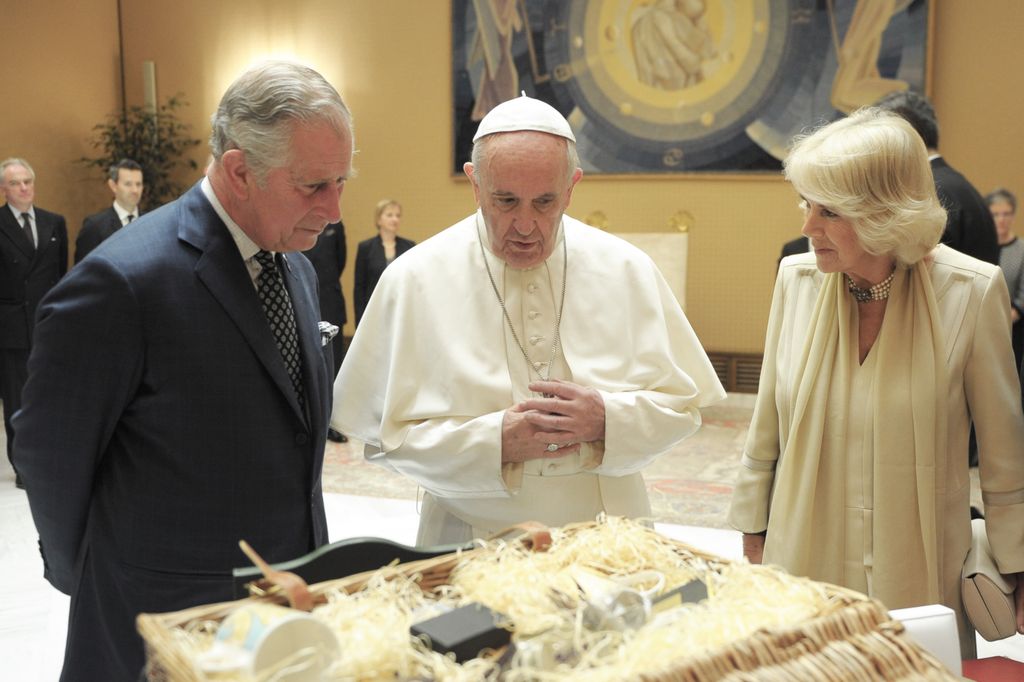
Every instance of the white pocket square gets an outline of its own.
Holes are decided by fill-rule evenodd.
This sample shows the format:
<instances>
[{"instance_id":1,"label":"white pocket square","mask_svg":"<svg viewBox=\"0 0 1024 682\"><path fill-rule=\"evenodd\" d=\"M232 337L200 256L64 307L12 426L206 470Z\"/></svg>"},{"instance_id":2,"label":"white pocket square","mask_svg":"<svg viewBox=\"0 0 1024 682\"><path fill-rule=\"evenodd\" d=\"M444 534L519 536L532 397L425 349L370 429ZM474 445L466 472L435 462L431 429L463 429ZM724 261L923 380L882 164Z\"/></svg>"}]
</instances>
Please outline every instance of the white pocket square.
<instances>
[{"instance_id":1,"label":"white pocket square","mask_svg":"<svg viewBox=\"0 0 1024 682\"><path fill-rule=\"evenodd\" d=\"M339 327L327 321L321 321L318 323L318 327L321 337L321 345L324 346L328 345L331 341L340 331Z\"/></svg>"}]
</instances>

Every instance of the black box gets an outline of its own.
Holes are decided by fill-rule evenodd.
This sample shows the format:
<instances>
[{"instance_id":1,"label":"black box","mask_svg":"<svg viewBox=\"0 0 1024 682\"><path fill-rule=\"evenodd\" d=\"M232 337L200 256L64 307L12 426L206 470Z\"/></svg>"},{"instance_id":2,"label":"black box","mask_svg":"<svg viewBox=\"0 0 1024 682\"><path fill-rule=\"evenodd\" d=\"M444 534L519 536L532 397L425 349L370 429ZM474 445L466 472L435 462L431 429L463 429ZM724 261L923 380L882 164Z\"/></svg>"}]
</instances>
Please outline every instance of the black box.
<instances>
[{"instance_id":1,"label":"black box","mask_svg":"<svg viewBox=\"0 0 1024 682\"><path fill-rule=\"evenodd\" d=\"M498 622L506 622L508 618L478 603L472 603L441 615L412 625L410 631L415 636L425 638L433 650L443 654L453 652L457 662L463 662L477 657L483 649L497 649L510 643L511 639L511 632L499 626Z\"/></svg>"}]
</instances>

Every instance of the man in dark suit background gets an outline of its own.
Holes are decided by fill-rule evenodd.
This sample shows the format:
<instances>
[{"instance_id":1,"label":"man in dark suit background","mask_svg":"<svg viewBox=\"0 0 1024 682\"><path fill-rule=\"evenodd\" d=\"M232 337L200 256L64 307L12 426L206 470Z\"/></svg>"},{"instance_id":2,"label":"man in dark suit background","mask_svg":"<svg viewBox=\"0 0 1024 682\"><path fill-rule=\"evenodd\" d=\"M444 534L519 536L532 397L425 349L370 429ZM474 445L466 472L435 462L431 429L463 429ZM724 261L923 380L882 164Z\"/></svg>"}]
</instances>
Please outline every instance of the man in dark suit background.
<instances>
[{"instance_id":1,"label":"man in dark suit background","mask_svg":"<svg viewBox=\"0 0 1024 682\"><path fill-rule=\"evenodd\" d=\"M27 375L26 365L32 343L35 314L41 299L67 271L68 257L67 231L64 217L34 206L35 174L28 162L18 158L9 158L0 162L6 206L0 209L0 398L3 402L3 415L7 441L8 459L13 463L14 433L11 418L20 406L22 391ZM22 479L16 468L16 486L22 487Z\"/></svg>"},{"instance_id":2,"label":"man in dark suit background","mask_svg":"<svg viewBox=\"0 0 1024 682\"><path fill-rule=\"evenodd\" d=\"M123 159L109 168L107 185L114 195L114 200L112 206L98 213L86 217L77 238L74 259L76 264L112 234L139 216L138 206L144 187L143 171L141 165L130 159Z\"/></svg>"},{"instance_id":3,"label":"man in dark suit background","mask_svg":"<svg viewBox=\"0 0 1024 682\"><path fill-rule=\"evenodd\" d=\"M927 148L937 191L940 201L947 212L947 222L942 238L943 243L961 252L987 262L998 265L1000 252L995 225L990 212L982 196L964 176L947 164L938 151L939 139L938 123L933 106L925 96L913 91L908 90L890 93L874 105L892 112L907 120L921 137Z\"/></svg>"},{"instance_id":4,"label":"man in dark suit background","mask_svg":"<svg viewBox=\"0 0 1024 682\"><path fill-rule=\"evenodd\" d=\"M14 456L25 482L49 582L72 597L62 680L136 680L144 662L143 644L133 625L138 613L171 611L232 598L231 569L247 562L236 543L243 537L271 563L295 558L328 541L320 478L333 387L321 335L315 273L300 251L310 248L326 225L340 220L339 199L351 167L353 143L350 114L335 89L314 70L286 62L270 62L248 69L227 90L212 120L211 150L214 160L206 177L177 200L147 214L76 266L41 304L23 406L14 421L19 435Z\"/></svg>"},{"instance_id":5,"label":"man in dark suit background","mask_svg":"<svg viewBox=\"0 0 1024 682\"><path fill-rule=\"evenodd\" d=\"M347 245L344 224L340 222L326 226L312 249L302 252L312 263L318 279L321 319L337 326L338 330L331 341L334 366L332 381L337 375L344 357L345 349L344 335L342 330L347 321L346 303L340 283L340 278L345 268L347 256ZM346 442L348 438L333 429L329 429L328 438L335 442Z\"/></svg>"}]
</instances>

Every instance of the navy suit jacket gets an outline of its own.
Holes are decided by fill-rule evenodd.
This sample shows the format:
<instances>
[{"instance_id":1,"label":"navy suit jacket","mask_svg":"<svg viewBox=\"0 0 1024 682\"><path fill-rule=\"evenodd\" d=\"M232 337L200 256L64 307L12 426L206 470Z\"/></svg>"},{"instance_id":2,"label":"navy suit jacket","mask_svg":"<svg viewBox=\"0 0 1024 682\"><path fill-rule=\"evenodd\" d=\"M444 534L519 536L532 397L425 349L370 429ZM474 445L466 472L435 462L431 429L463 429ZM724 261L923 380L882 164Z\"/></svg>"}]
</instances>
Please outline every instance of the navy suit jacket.
<instances>
[{"instance_id":1,"label":"navy suit jacket","mask_svg":"<svg viewBox=\"0 0 1024 682\"><path fill-rule=\"evenodd\" d=\"M72 598L63 680L135 679L144 662L142 643L133 626L137 613L170 611L232 598L231 569L248 563L237 544L244 538L271 563L295 558L328 541L320 478L331 398L328 358L318 330L319 312L313 268L302 254L287 254L282 270L294 307L301 350L307 410L301 409L249 274L232 237L197 184L181 198L136 220L131 230L120 230L71 272L41 303L22 409L14 418L18 436L14 457L28 493L49 581Z\"/></svg>"},{"instance_id":2,"label":"navy suit jacket","mask_svg":"<svg viewBox=\"0 0 1024 682\"><path fill-rule=\"evenodd\" d=\"M347 247L344 224L340 221L326 226L313 248L303 252L313 265L318 280L321 318L339 327L338 333L334 337L332 341L334 367L332 377L336 379L345 351L345 341L342 329L347 321L346 303L340 283L340 277L345 267L347 256Z\"/></svg>"},{"instance_id":3,"label":"navy suit jacket","mask_svg":"<svg viewBox=\"0 0 1024 682\"><path fill-rule=\"evenodd\" d=\"M82 227L77 237L74 258L75 264L79 262L102 242L111 236L123 226L120 217L112 205L105 210L89 216L84 219Z\"/></svg>"},{"instance_id":4,"label":"navy suit jacket","mask_svg":"<svg viewBox=\"0 0 1024 682\"><path fill-rule=\"evenodd\" d=\"M340 327L347 323L347 314L344 296L340 284L340 278L345 268L347 256L347 248L344 224L340 222L327 225L314 246L303 253L311 262L317 275L322 318Z\"/></svg>"},{"instance_id":5,"label":"navy suit jacket","mask_svg":"<svg viewBox=\"0 0 1024 682\"><path fill-rule=\"evenodd\" d=\"M26 238L23 228L14 217L9 206L5 204L0 207L0 349L30 349L36 310L42 298L68 270L68 245L65 218L60 215L34 206L38 245L35 249Z\"/></svg>"}]
</instances>

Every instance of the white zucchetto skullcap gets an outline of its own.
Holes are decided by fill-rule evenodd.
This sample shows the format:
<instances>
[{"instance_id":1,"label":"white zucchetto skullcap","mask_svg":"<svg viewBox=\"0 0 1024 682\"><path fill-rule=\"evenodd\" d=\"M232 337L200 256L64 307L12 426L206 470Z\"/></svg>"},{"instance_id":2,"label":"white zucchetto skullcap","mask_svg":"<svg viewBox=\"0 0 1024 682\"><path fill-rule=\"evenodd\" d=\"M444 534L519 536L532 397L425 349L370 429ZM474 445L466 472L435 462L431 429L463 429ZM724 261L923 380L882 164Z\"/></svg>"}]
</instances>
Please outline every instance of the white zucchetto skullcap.
<instances>
[{"instance_id":1,"label":"white zucchetto skullcap","mask_svg":"<svg viewBox=\"0 0 1024 682\"><path fill-rule=\"evenodd\" d=\"M524 92L521 96L502 103L491 109L483 118L473 139L473 143L485 136L497 133L520 131L537 131L563 137L575 143L576 139L565 117L554 108L543 101L526 96Z\"/></svg>"}]
</instances>

